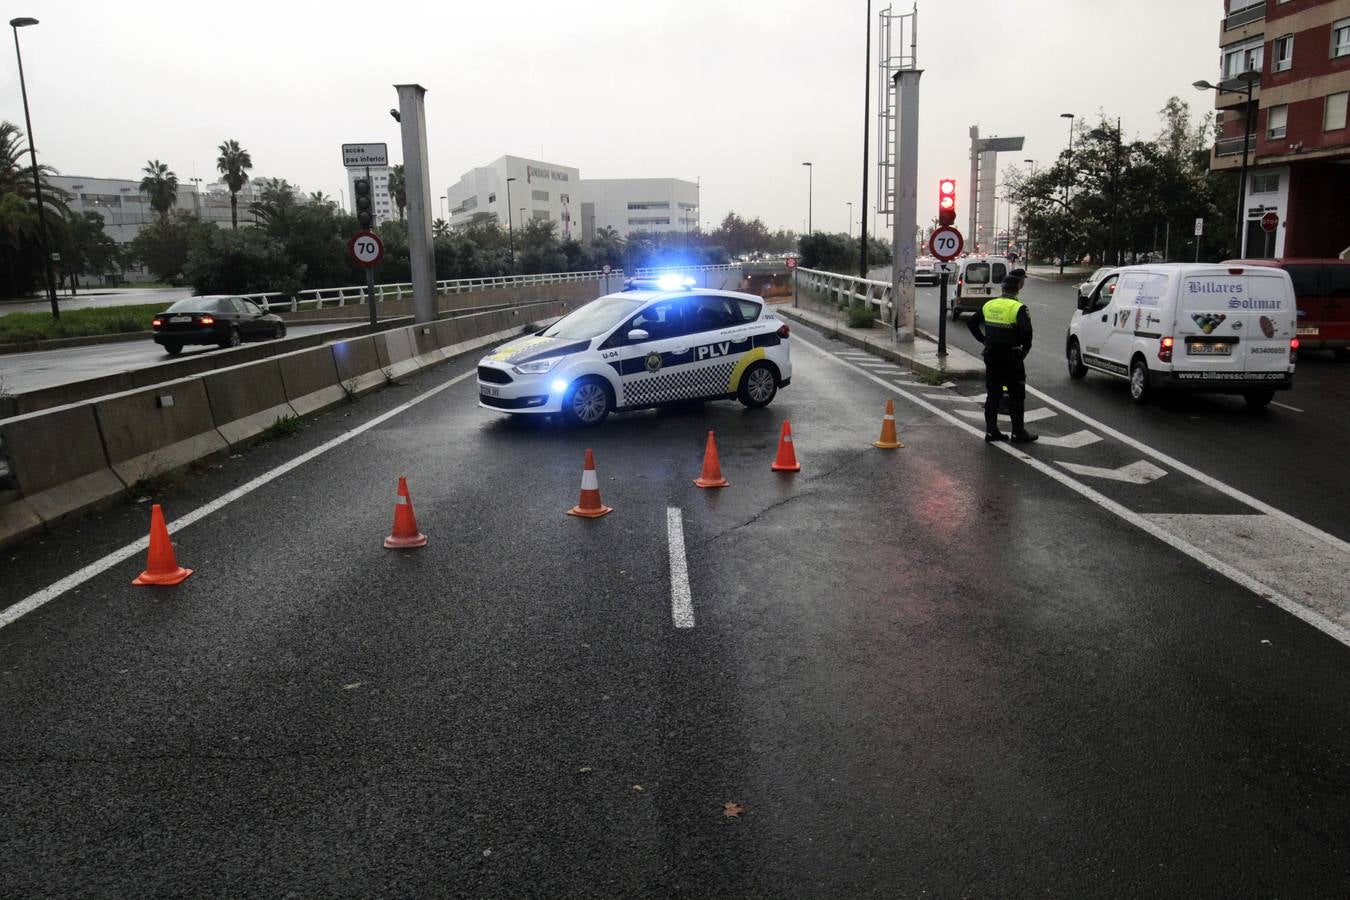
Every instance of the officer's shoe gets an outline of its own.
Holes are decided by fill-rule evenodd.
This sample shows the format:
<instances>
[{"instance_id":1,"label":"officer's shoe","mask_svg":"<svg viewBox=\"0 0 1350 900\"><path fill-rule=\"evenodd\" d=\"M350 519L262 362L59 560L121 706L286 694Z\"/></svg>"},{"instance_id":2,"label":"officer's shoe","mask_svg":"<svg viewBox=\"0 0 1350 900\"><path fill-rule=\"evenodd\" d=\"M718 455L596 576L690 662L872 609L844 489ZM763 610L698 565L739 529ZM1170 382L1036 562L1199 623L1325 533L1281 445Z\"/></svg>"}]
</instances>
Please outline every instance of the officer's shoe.
<instances>
[{"instance_id":1,"label":"officer's shoe","mask_svg":"<svg viewBox=\"0 0 1350 900\"><path fill-rule=\"evenodd\" d=\"M1018 432L1013 432L1010 438L1010 442L1014 444L1027 444L1032 443L1038 440L1038 435L1025 430Z\"/></svg>"},{"instance_id":2,"label":"officer's shoe","mask_svg":"<svg viewBox=\"0 0 1350 900\"><path fill-rule=\"evenodd\" d=\"M1001 431L995 431L991 432L986 432L984 439L987 443L1001 442L1009 440L1009 436Z\"/></svg>"}]
</instances>

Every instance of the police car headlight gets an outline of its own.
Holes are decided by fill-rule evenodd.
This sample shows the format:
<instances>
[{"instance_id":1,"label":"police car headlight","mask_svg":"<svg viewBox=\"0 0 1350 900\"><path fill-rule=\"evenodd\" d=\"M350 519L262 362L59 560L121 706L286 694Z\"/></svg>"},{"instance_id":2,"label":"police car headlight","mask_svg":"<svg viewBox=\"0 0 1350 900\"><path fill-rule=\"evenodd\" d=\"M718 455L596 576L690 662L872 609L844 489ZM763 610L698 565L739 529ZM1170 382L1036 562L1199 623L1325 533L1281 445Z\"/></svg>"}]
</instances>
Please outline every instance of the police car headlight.
<instances>
[{"instance_id":1,"label":"police car headlight","mask_svg":"<svg viewBox=\"0 0 1350 900\"><path fill-rule=\"evenodd\" d=\"M526 362L512 367L515 374L528 375L533 375L544 374L548 372L558 364L564 357L558 356Z\"/></svg>"}]
</instances>

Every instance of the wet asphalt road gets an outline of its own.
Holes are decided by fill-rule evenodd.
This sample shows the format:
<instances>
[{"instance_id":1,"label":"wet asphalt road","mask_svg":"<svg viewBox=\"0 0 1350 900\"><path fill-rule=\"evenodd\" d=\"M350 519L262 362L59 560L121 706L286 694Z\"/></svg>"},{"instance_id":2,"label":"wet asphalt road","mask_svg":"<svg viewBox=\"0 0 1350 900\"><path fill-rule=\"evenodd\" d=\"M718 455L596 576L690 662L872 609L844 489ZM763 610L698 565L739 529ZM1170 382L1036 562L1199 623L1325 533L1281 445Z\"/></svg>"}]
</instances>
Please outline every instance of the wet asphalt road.
<instances>
[{"instance_id":1,"label":"wet asphalt road","mask_svg":"<svg viewBox=\"0 0 1350 900\"><path fill-rule=\"evenodd\" d=\"M1350 870L1350 649L923 408L898 402L902 451L872 449L889 389L805 345L844 348L795 328L794 383L764 412L721 403L626 415L586 433L477 410L472 375L175 534L180 562L198 571L176 589L131 588L143 557L120 563L0 631L0 896L859 896L1345 896ZM461 361L312 420L301 434L208 464L158 489L170 520L472 368ZM147 504L130 503L4 555L1 609L146 533ZM1172 478L1108 488L1140 509L1236 512L1228 498ZM696 627L673 627L666 519L671 506L682 513ZM407 475L427 548L397 553L383 549L398 475ZM595 522L572 519L584 448L595 448L603 499L617 511ZM707 429L716 430L729 489L694 489ZM780 419L791 418L802 472L770 473Z\"/></svg>"}]
</instances>

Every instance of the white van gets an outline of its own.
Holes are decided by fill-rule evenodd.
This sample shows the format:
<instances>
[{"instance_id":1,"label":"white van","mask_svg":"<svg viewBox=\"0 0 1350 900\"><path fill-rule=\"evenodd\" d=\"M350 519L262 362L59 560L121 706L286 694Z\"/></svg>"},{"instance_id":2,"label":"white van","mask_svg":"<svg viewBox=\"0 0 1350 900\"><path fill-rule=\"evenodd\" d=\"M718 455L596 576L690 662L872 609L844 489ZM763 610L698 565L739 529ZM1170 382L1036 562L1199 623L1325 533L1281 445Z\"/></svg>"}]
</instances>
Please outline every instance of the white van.
<instances>
[{"instance_id":1,"label":"white van","mask_svg":"<svg viewBox=\"0 0 1350 900\"><path fill-rule=\"evenodd\" d=\"M1003 280L1011 268L1007 258L1000 256L978 256L960 259L958 263L955 294L952 299L950 312L952 321L957 321L961 312L974 312L980 310L988 300L1001 296Z\"/></svg>"},{"instance_id":2,"label":"white van","mask_svg":"<svg viewBox=\"0 0 1350 900\"><path fill-rule=\"evenodd\" d=\"M1275 391L1292 387L1298 343L1296 335L1296 306L1291 279L1283 270L1268 267L1201 264L1162 264L1123 267L1100 281L1088 297L1081 296L1065 342L1069 377L1081 380L1090 369L1129 380L1130 398L1142 404L1157 387L1243 395L1249 405L1260 407L1270 402Z\"/></svg>"}]
</instances>

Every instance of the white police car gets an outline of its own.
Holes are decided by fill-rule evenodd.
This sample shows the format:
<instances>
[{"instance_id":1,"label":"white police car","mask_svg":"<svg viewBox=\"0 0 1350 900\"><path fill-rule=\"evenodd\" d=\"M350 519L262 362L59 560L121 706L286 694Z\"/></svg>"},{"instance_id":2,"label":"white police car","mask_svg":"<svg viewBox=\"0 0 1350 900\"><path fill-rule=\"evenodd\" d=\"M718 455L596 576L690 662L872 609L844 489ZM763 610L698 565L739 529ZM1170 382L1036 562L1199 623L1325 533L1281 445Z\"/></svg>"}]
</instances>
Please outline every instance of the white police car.
<instances>
[{"instance_id":1,"label":"white police car","mask_svg":"<svg viewBox=\"0 0 1350 900\"><path fill-rule=\"evenodd\" d=\"M576 425L600 424L612 410L627 410L698 399L738 399L749 407L765 407L790 380L789 327L758 298L744 293L691 288L689 280L667 279L630 279L624 291L603 296L581 307L538 334L511 341L482 358L477 368L481 407L507 413L559 414Z\"/></svg>"}]
</instances>

